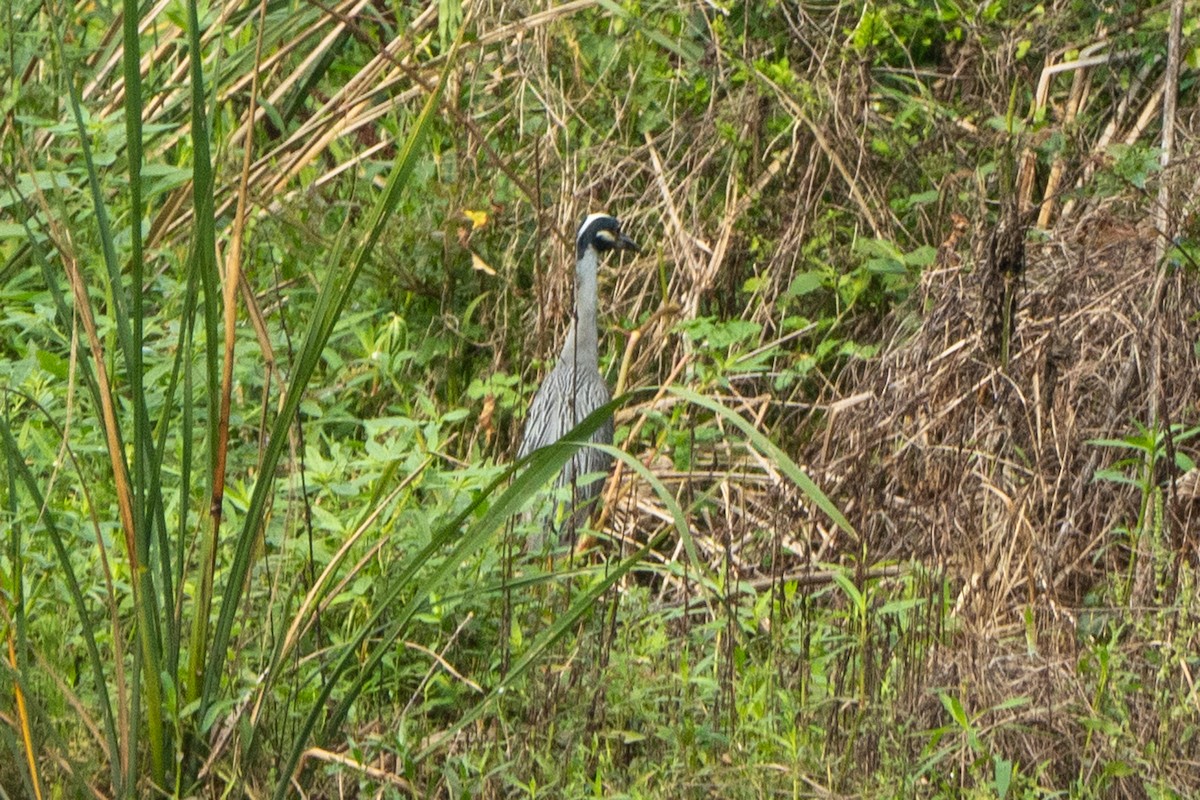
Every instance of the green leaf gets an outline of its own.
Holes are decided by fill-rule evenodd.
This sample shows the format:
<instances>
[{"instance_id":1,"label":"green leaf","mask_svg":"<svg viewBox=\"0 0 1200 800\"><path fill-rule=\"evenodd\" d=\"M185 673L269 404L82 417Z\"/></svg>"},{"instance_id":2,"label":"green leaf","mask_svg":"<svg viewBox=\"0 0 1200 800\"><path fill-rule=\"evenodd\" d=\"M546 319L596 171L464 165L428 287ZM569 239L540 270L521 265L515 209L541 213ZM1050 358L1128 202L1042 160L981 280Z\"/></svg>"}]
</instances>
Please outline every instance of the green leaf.
<instances>
[{"instance_id":1,"label":"green leaf","mask_svg":"<svg viewBox=\"0 0 1200 800\"><path fill-rule=\"evenodd\" d=\"M798 274L790 283L785 296L790 298L806 296L824 287L825 283L825 274L821 271L814 270Z\"/></svg>"},{"instance_id":2,"label":"green leaf","mask_svg":"<svg viewBox=\"0 0 1200 800\"><path fill-rule=\"evenodd\" d=\"M959 700L945 692L938 691L938 696L945 709L960 728L967 730L970 726L967 716Z\"/></svg>"},{"instance_id":3,"label":"green leaf","mask_svg":"<svg viewBox=\"0 0 1200 800\"><path fill-rule=\"evenodd\" d=\"M998 796L1002 800L1006 797L1012 784L1013 772L1013 762L994 754L993 759L994 772L993 787Z\"/></svg>"}]
</instances>

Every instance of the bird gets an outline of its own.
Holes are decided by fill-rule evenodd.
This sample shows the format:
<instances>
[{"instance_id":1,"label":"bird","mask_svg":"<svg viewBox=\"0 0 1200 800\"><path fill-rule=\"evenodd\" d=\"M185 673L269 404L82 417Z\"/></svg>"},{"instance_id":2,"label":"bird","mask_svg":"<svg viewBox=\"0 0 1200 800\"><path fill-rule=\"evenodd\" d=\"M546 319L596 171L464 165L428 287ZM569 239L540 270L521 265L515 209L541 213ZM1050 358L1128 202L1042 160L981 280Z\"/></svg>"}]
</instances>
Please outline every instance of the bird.
<instances>
[{"instance_id":1,"label":"bird","mask_svg":"<svg viewBox=\"0 0 1200 800\"><path fill-rule=\"evenodd\" d=\"M560 440L588 415L611 400L611 392L599 369L597 309L598 305L598 269L601 256L612 251L640 251L638 245L623 233L619 219L604 213L592 213L583 220L576 234L575 295L572 321L557 361L536 392L528 413L518 455L523 458L538 449ZM571 499L553 506L541 533L531 535L526 543L526 552L539 553L545 545L544 533L560 534L560 519L573 530L586 519L602 489L603 479L581 482L585 476L608 472L611 457L598 448L584 446L572 455L555 480L555 489L571 486ZM611 444L615 430L610 416L591 437L591 443Z\"/></svg>"}]
</instances>

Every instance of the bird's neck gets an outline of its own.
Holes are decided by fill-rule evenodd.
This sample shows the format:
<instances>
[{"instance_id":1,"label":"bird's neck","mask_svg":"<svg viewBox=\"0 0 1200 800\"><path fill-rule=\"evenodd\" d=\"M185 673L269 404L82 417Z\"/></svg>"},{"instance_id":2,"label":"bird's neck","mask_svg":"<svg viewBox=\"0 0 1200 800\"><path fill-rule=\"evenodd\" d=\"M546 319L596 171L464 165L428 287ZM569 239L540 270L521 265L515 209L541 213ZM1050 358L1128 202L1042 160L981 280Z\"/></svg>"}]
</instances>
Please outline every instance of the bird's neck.
<instances>
[{"instance_id":1,"label":"bird's neck","mask_svg":"<svg viewBox=\"0 0 1200 800\"><path fill-rule=\"evenodd\" d=\"M598 367L597 280L598 257L594 249L588 248L577 262L576 273L575 304L573 318L562 353L562 358L567 359L581 367Z\"/></svg>"}]
</instances>

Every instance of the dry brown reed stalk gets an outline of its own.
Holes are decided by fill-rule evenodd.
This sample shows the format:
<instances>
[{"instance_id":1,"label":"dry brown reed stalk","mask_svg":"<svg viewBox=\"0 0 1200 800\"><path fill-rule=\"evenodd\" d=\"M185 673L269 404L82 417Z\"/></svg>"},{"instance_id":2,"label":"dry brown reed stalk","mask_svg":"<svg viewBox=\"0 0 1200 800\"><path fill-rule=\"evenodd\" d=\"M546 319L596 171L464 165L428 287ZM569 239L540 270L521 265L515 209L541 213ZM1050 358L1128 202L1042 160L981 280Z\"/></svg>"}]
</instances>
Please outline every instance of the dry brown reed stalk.
<instances>
[{"instance_id":1,"label":"dry brown reed stalk","mask_svg":"<svg viewBox=\"0 0 1200 800\"><path fill-rule=\"evenodd\" d=\"M436 20L436 6L430 6L388 42L374 42L374 10L360 0L347 0L327 7L318 3L315 10L273 36L260 68L235 73L228 84L222 83L221 40L229 34L238 6L229 4L205 30L201 43L208 55L205 70L218 77L217 103L244 105L237 131L225 144L236 146L244 142L247 132L267 122L265 106L282 107L312 66L332 52L345 32L379 51L353 75L343 81L337 91L304 116L301 126L256 157L249 172L254 216L281 209L295 193L327 182L396 145L378 125L398 107L430 92L440 60L436 58L415 69L410 55L428 46ZM191 134L187 112L186 47L184 32L168 23L160 23L156 48L143 57L142 73L171 71L172 92L155 95L146 104L144 124L163 125L169 132L148 143L148 157L154 158ZM514 66L512 48L499 48L499 56L485 48L530 34L596 3L592 0L560 5L534 15L509 19L488 16L466 22L480 30L474 46L500 75ZM160 206L147 243L153 247L168 238L186 233L191 214L189 185L177 188ZM84 90L85 101L100 103L102 114L115 113L122 101L122 80L115 70L119 60L112 55ZM232 163L218 169L217 214L228 213L236 199L237 167ZM471 119L447 105L447 111L476 136L477 141L486 151L490 147ZM239 98L249 90L252 76L260 82L265 104L243 104ZM364 140L365 146L348 148L339 161L330 156L333 143L353 137ZM520 186L525 183L508 162L489 150L490 159ZM322 172L305 187L296 185L301 171L322 163ZM304 61L283 71L282 66L292 54L307 47ZM244 18L238 25L250 25L251 18ZM121 30L117 19L111 31Z\"/></svg>"},{"instance_id":2,"label":"dry brown reed stalk","mask_svg":"<svg viewBox=\"0 0 1200 800\"><path fill-rule=\"evenodd\" d=\"M881 556L915 557L947 566L973 596L963 602L987 619L1014 603L1041 596L1077 602L1104 567L1119 567L1121 558L1104 533L1136 516L1136 493L1092 480L1096 450L1087 440L1098 438L1120 439L1129 433L1131 416L1122 376L1129 359L1148 354L1145 298L1153 279L1152 240L1134 235L1111 242L1094 235L1074 240L1054 238L1031 249L1026 291L1020 301L1009 369L1003 370L980 339L979 275L947 270L930 289L930 305L918 334L848 380L847 390L872 392L873 401L856 406L832 421L831 449L813 452L837 483L847 511ZM1169 379L1168 404L1183 409L1197 387L1194 373L1185 370ZM1186 315L1176 308L1168 359L1187 359ZM1189 299L1196 290L1181 281L1178 287Z\"/></svg>"},{"instance_id":3,"label":"dry brown reed stalk","mask_svg":"<svg viewBox=\"0 0 1200 800\"><path fill-rule=\"evenodd\" d=\"M1078 668L1083 597L1114 575L1126 574L1133 549L1118 531L1137 522L1142 494L1133 488L1093 479L1097 470L1128 454L1088 444L1098 438L1120 440L1132 434L1148 387L1147 361L1158 345L1163 354L1161 406L1193 425L1197 380L1192 352L1195 334L1188 321L1200 297L1194 277L1168 270L1161 328L1148 325L1159 266L1154 256L1156 234L1145 209L1129 196L1074 199L1065 203L1057 229L1029 241L1029 267L1019 295L1011 364L1003 370L981 340L979 252L991 231L975 223L973 256L952 235L934 268L924 275L919 296L893 319L894 334L880 359L854 366L820 403L829 411L826 429L803 451L804 462L868 540L867 564L894 559L918 562L949 577L954 590L951 612L962 634L912 661L927 674L915 693L900 696L918 726L935 726L945 713L929 686L948 686L969 703L968 715L1022 696L1027 704L982 716L984 735L995 736L997 750L1024 764L1049 764L1048 781L1062 786L1079 777L1082 764L1120 760L1119 744L1093 736L1083 721L1103 714ZM1159 62L1146 58L1094 143L1080 149L1079 162L1056 161L1044 191L1029 174L1029 206L1041 205L1044 223L1057 186L1087 187L1110 141L1137 141L1153 118L1161 93L1152 89ZM1174 561L1195 564L1200 553L1193 473L1164 494L1176 535L1158 543ZM1128 612L1138 617L1190 590L1158 554L1147 591L1134 592ZM1082 79L1069 88L1063 125L1083 114L1103 119L1104 112ZM1153 739L1165 712L1148 692L1129 712L1132 726ZM1194 785L1196 765L1178 758L1164 773L1180 777L1178 785ZM860 554L837 543L820 551L824 560L857 559ZM1136 778L1113 784L1113 796L1140 796ZM1133 635L1119 647L1133 658L1150 644ZM1195 648L1185 622L1179 639L1154 646ZM1181 755L1178 742L1167 742L1165 752ZM785 548L802 565L808 553ZM1183 686L1193 685L1188 670L1182 671Z\"/></svg>"}]
</instances>

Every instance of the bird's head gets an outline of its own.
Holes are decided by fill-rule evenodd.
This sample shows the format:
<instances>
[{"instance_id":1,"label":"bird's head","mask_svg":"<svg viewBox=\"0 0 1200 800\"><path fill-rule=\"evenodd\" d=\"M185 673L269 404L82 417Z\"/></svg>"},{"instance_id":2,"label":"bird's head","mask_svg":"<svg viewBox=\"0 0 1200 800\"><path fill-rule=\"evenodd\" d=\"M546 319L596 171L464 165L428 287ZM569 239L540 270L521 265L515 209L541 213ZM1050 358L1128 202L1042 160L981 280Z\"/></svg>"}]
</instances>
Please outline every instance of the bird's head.
<instances>
[{"instance_id":1,"label":"bird's head","mask_svg":"<svg viewBox=\"0 0 1200 800\"><path fill-rule=\"evenodd\" d=\"M599 254L614 250L628 250L639 251L640 249L634 241L622 233L620 221L614 217L601 213L594 213L585 218L577 232L577 258L581 258L588 248L594 248Z\"/></svg>"}]
</instances>

